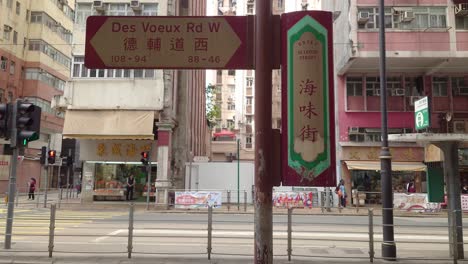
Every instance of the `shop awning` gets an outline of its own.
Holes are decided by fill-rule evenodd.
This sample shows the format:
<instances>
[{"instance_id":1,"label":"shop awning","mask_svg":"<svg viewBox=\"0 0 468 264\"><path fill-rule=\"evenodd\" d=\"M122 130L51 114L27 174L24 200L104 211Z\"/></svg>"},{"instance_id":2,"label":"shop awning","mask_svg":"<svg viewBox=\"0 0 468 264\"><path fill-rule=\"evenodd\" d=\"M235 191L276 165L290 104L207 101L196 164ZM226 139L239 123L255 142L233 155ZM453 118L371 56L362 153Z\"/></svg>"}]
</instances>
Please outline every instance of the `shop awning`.
<instances>
[{"instance_id":1,"label":"shop awning","mask_svg":"<svg viewBox=\"0 0 468 264\"><path fill-rule=\"evenodd\" d=\"M63 132L63 138L93 139L154 139L153 131L154 121L154 111L140 111L118 110L67 110L65 117Z\"/></svg>"},{"instance_id":2,"label":"shop awning","mask_svg":"<svg viewBox=\"0 0 468 264\"><path fill-rule=\"evenodd\" d=\"M381 167L380 161L344 161L347 165L349 170L372 170L379 171ZM392 170L395 171L424 171L426 170L426 166L424 163L420 162L392 162Z\"/></svg>"}]
</instances>

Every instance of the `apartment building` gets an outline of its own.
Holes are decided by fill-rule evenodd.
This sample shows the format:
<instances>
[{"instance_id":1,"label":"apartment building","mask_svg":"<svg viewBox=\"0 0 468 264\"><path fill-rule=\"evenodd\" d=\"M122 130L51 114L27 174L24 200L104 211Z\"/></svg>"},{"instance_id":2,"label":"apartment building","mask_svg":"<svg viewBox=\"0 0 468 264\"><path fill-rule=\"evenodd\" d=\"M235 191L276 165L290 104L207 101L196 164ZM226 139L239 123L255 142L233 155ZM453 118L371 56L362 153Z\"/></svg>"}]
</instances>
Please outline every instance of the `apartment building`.
<instances>
[{"instance_id":1,"label":"apartment building","mask_svg":"<svg viewBox=\"0 0 468 264\"><path fill-rule=\"evenodd\" d=\"M468 133L468 74L467 70L468 56L468 1L428 0L426 1L396 1L386 2L385 15L387 62L388 117L389 133L415 133L414 118L414 102L424 96L428 96L431 103L431 131L437 133ZM338 15L333 27L341 29L334 34L335 65L336 69L337 124L339 131L337 137L339 142L338 153L341 177L345 180L349 192L353 188L363 188L369 191L380 191L379 160L381 123L380 110L379 50L378 31L378 0L354 0L352 1L332 1L325 3L325 9L336 11ZM427 158L432 150L410 143L391 143L393 184L395 192L404 191L404 184L415 179L417 192L425 192L426 170ZM466 182L468 178L466 167L461 166L462 182ZM466 149L460 149L461 161L466 163ZM441 166L436 162L430 166Z\"/></svg>"},{"instance_id":2,"label":"apartment building","mask_svg":"<svg viewBox=\"0 0 468 264\"><path fill-rule=\"evenodd\" d=\"M31 176L36 178L42 187L46 186L38 155L40 148L51 142L51 147L60 151L61 133L64 120L62 114L51 108L51 101L54 96L63 94L64 89L70 76L73 22L74 16L74 0L1 0L0 5L0 25L2 31L0 35L0 103L12 102L17 98L26 99L42 108L40 139L30 143L24 154L24 159L19 162L18 173L18 189L21 193L26 191L27 182ZM8 142L2 140L3 152L0 156L2 166L0 170L0 192L6 192L9 176L9 162L11 153ZM56 186L58 167L52 167L47 186Z\"/></svg>"},{"instance_id":3,"label":"apartment building","mask_svg":"<svg viewBox=\"0 0 468 264\"><path fill-rule=\"evenodd\" d=\"M167 196L168 188L183 188L185 176L185 165L190 155L205 156L207 129L205 114L204 86L205 82L204 71L189 71L142 69L88 69L84 66L86 18L92 15L126 16L203 15L206 8L203 1L142 0L138 1L108 0L101 1L77 0L74 28L72 68L71 81L63 96L56 98L56 106L65 112L64 138L77 139L79 147L79 159L82 163L83 201L123 199L124 195L124 185L129 174L135 175L137 197L146 191L146 175L142 168L140 152L149 152L152 166L152 189L160 189L161 199Z\"/></svg>"}]
</instances>

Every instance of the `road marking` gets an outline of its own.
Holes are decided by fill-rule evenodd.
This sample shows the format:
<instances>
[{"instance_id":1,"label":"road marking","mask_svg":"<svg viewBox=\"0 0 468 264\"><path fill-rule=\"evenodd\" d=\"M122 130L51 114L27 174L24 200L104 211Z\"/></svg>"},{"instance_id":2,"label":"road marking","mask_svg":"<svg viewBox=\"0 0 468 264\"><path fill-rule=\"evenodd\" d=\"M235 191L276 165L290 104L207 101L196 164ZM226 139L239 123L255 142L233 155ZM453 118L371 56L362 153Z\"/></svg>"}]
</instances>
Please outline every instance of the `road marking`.
<instances>
[{"instance_id":1,"label":"road marking","mask_svg":"<svg viewBox=\"0 0 468 264\"><path fill-rule=\"evenodd\" d=\"M325 232L293 232L293 238L339 238L337 239L355 238L368 239L368 234L364 233L363 234L351 233L338 233L340 234ZM207 231L203 230L185 230L181 229L177 230L159 229L133 229L134 234L140 233L141 234L173 235L187 235L187 237L199 235L207 235ZM431 240L448 241L448 236L440 235L403 235L395 234L395 239L406 240L401 242L418 240ZM247 238L251 238L255 235L253 231L218 231L214 230L212 234L216 238L229 238L232 236L239 236ZM104 236L99 237L94 240L94 242L99 242L116 235L127 232L127 229L119 229ZM273 232L273 236L280 237L287 237L287 232L277 231ZM382 234L374 234L374 239L382 239ZM468 239L467 235L464 240ZM362 243L366 241L358 241Z\"/></svg>"}]
</instances>

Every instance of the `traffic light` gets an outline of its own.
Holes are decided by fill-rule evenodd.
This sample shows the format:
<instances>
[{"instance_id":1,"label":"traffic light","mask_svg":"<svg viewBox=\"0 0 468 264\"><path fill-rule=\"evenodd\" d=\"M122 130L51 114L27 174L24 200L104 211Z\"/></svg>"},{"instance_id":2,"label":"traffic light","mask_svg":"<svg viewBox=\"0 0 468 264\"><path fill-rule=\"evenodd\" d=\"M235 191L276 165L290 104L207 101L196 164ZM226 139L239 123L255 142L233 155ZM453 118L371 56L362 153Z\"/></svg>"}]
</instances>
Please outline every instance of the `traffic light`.
<instances>
[{"instance_id":1,"label":"traffic light","mask_svg":"<svg viewBox=\"0 0 468 264\"><path fill-rule=\"evenodd\" d=\"M9 139L11 135L11 128L9 125L11 109L11 104L0 104L0 138L2 138Z\"/></svg>"},{"instance_id":2,"label":"traffic light","mask_svg":"<svg viewBox=\"0 0 468 264\"><path fill-rule=\"evenodd\" d=\"M142 164L147 165L148 165L148 152L141 152L141 158L142 156L141 160Z\"/></svg>"},{"instance_id":3,"label":"traffic light","mask_svg":"<svg viewBox=\"0 0 468 264\"><path fill-rule=\"evenodd\" d=\"M48 164L53 164L55 163L56 155L56 151L54 150L49 150L48 153Z\"/></svg>"},{"instance_id":4,"label":"traffic light","mask_svg":"<svg viewBox=\"0 0 468 264\"><path fill-rule=\"evenodd\" d=\"M46 163L47 147L46 148L45 146L41 148L41 151L40 164L45 165Z\"/></svg>"},{"instance_id":5,"label":"traffic light","mask_svg":"<svg viewBox=\"0 0 468 264\"><path fill-rule=\"evenodd\" d=\"M28 142L33 141L39 139L40 131L41 112L41 108L25 101L19 100L17 102L17 116L16 120L17 134L17 147L23 147L27 146Z\"/></svg>"},{"instance_id":6,"label":"traffic light","mask_svg":"<svg viewBox=\"0 0 468 264\"><path fill-rule=\"evenodd\" d=\"M71 167L73 164L73 157L71 156L67 156L66 159L66 166Z\"/></svg>"}]
</instances>

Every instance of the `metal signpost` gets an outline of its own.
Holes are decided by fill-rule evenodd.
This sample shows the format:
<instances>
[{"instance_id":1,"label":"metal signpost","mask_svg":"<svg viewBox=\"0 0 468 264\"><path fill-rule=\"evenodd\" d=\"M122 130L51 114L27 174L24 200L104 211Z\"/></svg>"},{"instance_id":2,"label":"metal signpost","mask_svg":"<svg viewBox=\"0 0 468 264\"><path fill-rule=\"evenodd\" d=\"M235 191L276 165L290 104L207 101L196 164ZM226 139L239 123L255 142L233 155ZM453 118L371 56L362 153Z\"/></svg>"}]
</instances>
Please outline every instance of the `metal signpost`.
<instances>
[{"instance_id":1,"label":"metal signpost","mask_svg":"<svg viewBox=\"0 0 468 264\"><path fill-rule=\"evenodd\" d=\"M416 130L422 130L430 127L430 120L429 101L427 96L421 99L414 102L415 120L415 126Z\"/></svg>"},{"instance_id":2,"label":"metal signpost","mask_svg":"<svg viewBox=\"0 0 468 264\"><path fill-rule=\"evenodd\" d=\"M85 67L93 69L255 69L255 122L256 126L255 141L255 234L254 263L273 263L273 238L272 197L273 185L277 183L274 178L273 159L280 155L272 151L280 152L280 148L273 148L274 133L271 126L272 106L272 70L279 67L282 60L283 97L288 99L283 102L283 122L282 149L288 152L282 156L287 157L283 163L283 185L328 186L336 186L334 120L332 13L321 11L306 11L282 14L281 18L272 14L272 2L265 0L258 0L256 4L256 16L198 17L164 17L92 16L87 19L85 55Z\"/></svg>"}]
</instances>

